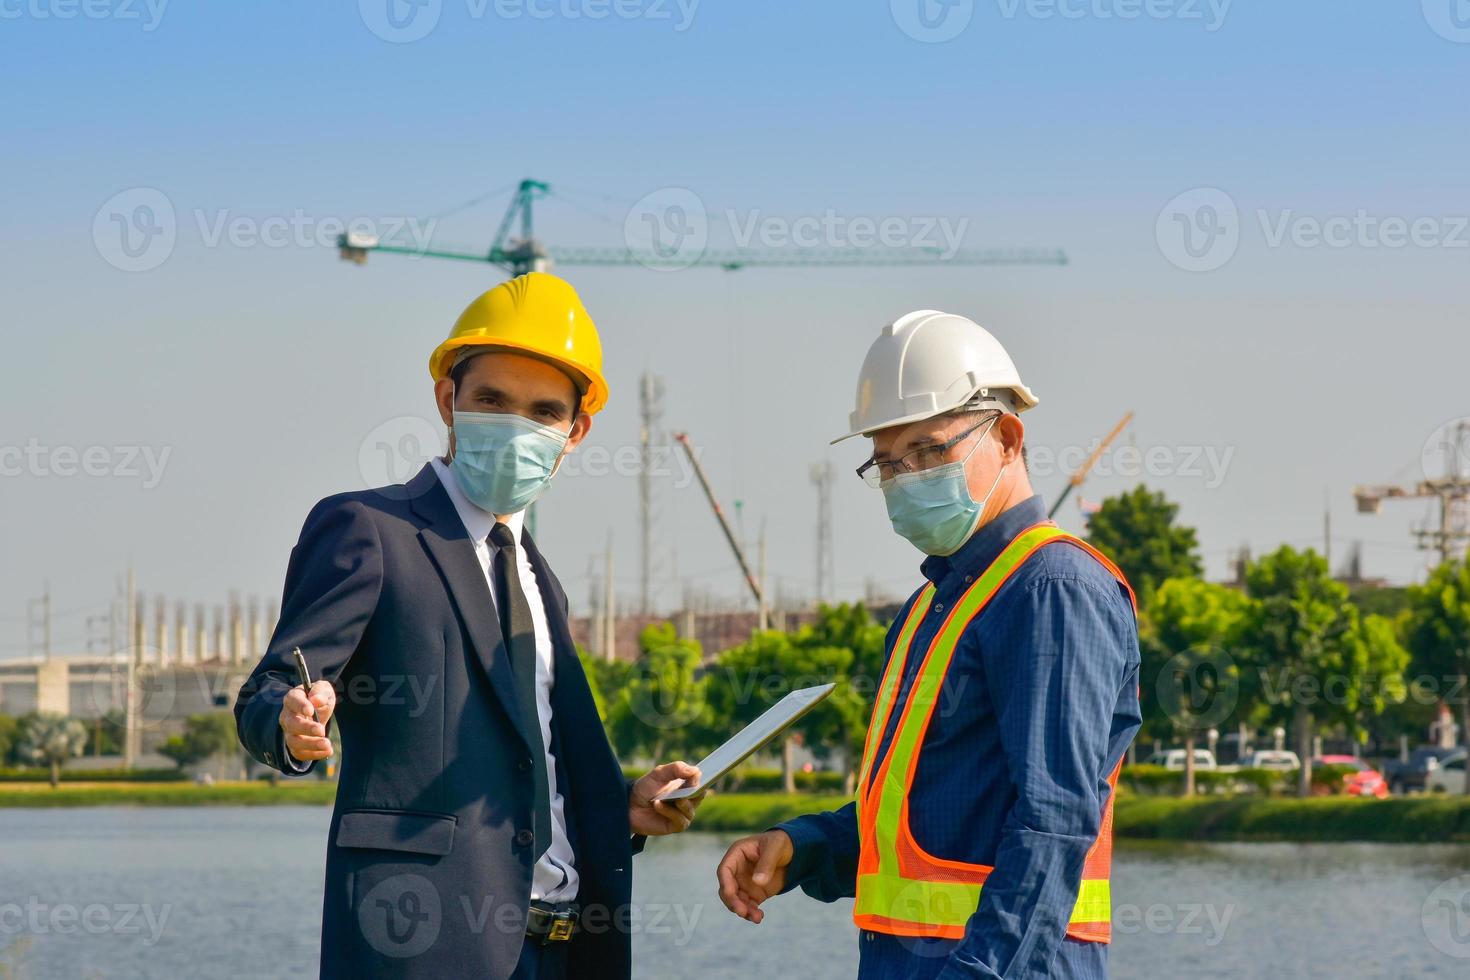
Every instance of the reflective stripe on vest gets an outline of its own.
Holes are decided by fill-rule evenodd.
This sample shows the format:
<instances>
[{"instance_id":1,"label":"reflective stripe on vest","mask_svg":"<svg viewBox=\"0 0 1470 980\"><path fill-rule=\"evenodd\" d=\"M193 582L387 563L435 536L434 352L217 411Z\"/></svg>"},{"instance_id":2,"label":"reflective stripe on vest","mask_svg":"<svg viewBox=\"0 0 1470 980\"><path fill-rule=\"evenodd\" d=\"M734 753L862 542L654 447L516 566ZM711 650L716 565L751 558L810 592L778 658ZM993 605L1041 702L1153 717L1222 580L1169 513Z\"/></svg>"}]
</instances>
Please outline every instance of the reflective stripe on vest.
<instances>
[{"instance_id":1,"label":"reflective stripe on vest","mask_svg":"<svg viewBox=\"0 0 1470 980\"><path fill-rule=\"evenodd\" d=\"M857 795L860 847L854 920L860 929L899 935L962 938L968 920L978 907L983 883L992 867L932 857L916 843L909 826L909 799L920 748L942 690L943 680L961 635L1015 571L1039 548L1055 541L1080 547L1102 564L1133 595L1120 570L1091 546L1049 523L1035 525L1019 534L949 610L928 648L902 705L888 750L874 776L872 770L882 736L891 719L915 634L927 615L933 615L934 585L926 585L912 605L897 637L875 700L864 750ZM1109 793L1097 838L1088 853L1067 935L1086 941L1110 942L1110 869L1113 792ZM1122 761L1107 780L1114 789Z\"/></svg>"}]
</instances>

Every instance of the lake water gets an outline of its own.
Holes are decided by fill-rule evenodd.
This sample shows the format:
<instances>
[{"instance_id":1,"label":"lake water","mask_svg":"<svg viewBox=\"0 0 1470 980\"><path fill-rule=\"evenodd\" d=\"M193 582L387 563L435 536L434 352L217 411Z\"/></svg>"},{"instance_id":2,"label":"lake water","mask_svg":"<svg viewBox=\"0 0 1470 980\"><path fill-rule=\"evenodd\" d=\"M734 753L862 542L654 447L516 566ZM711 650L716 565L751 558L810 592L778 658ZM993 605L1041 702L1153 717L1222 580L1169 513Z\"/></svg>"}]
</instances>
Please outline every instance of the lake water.
<instances>
[{"instance_id":1,"label":"lake water","mask_svg":"<svg viewBox=\"0 0 1470 980\"><path fill-rule=\"evenodd\" d=\"M20 964L20 978L266 978L316 975L323 845L329 814L325 808L101 808L0 811L0 951L0 964ZM1187 976L1470 976L1470 847L1450 845L1123 845L1115 854L1113 975L1118 978ZM734 835L690 834L655 842L635 861L635 902L641 908L634 948L636 976L661 978L842 978L854 976L858 945L848 901L824 906L796 893L771 901L764 924L755 927L728 914L715 895L713 867Z\"/></svg>"}]
</instances>

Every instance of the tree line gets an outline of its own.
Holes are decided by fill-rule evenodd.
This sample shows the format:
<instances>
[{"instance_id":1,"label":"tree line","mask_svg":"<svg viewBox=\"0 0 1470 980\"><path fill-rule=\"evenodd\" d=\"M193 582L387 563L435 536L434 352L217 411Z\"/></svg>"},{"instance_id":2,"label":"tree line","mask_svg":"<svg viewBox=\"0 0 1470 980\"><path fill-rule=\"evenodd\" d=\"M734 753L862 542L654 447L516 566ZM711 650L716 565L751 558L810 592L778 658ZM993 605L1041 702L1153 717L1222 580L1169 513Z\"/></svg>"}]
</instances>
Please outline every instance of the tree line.
<instances>
[{"instance_id":1,"label":"tree line","mask_svg":"<svg viewBox=\"0 0 1470 980\"><path fill-rule=\"evenodd\" d=\"M1239 584L1205 582L1195 529L1179 524L1177 505L1141 486L1103 502L1090 521L1086 539L1121 567L1136 591L1139 609L1143 727L1138 739L1184 743L1189 791L1195 746L1210 730L1239 733L1248 739L1267 726L1287 728L1302 764L1297 791L1309 795L1314 738L1339 737L1383 752L1403 734L1421 741L1443 705L1458 713L1462 739L1470 733L1470 560L1450 561L1434 569L1425 583L1403 589L1352 590L1332 577L1322 555L1286 545L1246 563ZM815 622L788 632L766 631L707 660L696 640L678 636L670 623L650 625L640 637L640 657L633 663L583 658L598 706L615 747L624 758L696 757L737 731L792 689L830 681L838 685L832 696L793 729L783 751L783 785L793 789L792 746L798 740L820 760L845 768L849 790L883 664L886 624L877 622L862 604L821 606Z\"/></svg>"}]
</instances>

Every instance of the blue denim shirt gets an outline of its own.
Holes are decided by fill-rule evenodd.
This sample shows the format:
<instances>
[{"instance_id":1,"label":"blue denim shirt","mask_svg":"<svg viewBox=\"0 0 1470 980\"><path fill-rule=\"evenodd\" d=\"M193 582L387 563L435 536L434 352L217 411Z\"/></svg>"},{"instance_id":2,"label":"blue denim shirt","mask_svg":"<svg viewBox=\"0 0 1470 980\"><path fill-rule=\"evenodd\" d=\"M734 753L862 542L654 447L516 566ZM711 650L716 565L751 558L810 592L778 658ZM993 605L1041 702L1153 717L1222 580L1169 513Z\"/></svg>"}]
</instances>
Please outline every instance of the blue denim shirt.
<instances>
[{"instance_id":1,"label":"blue denim shirt","mask_svg":"<svg viewBox=\"0 0 1470 980\"><path fill-rule=\"evenodd\" d=\"M910 796L910 825L920 847L940 858L993 866L961 940L925 940L862 932L859 978L1106 977L1106 944L1073 941L1064 935L1078 892L1085 855L1097 837L1110 774L1140 726L1138 628L1127 592L1099 562L1075 546L1055 542L1033 552L962 634L923 743ZM851 803L837 811L803 816L780 825L796 846L785 884L826 902L854 895L859 846L855 807ZM926 558L920 570L937 587L933 602L948 609L1021 531L1047 518L1039 495L1017 505L980 529L952 556ZM925 649L944 616L927 615L915 635L912 649ZM910 655L897 697L906 699L922 657ZM892 643L922 589L910 598L888 631L889 656ZM895 709L879 744L879 760L885 754L900 712Z\"/></svg>"}]
</instances>

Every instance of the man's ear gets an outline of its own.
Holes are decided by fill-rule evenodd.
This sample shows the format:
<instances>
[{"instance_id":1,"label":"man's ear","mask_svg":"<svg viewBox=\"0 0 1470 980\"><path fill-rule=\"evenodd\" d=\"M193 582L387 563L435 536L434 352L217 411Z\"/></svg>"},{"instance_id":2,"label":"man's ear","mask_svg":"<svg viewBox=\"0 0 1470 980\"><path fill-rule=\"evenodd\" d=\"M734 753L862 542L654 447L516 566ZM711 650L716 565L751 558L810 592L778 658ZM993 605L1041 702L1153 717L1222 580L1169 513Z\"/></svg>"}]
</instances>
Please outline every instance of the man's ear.
<instances>
[{"instance_id":1,"label":"man's ear","mask_svg":"<svg viewBox=\"0 0 1470 980\"><path fill-rule=\"evenodd\" d=\"M579 412L576 417L568 433L566 450L571 450L578 445L591 429L591 415Z\"/></svg>"},{"instance_id":2,"label":"man's ear","mask_svg":"<svg viewBox=\"0 0 1470 980\"><path fill-rule=\"evenodd\" d=\"M443 424L447 427L452 427L455 386L452 379L446 378L435 381L435 398Z\"/></svg>"},{"instance_id":3,"label":"man's ear","mask_svg":"<svg viewBox=\"0 0 1470 980\"><path fill-rule=\"evenodd\" d=\"M1004 465L1010 465L1018 461L1021 457L1024 435L1024 424L1017 415L1008 413L1001 416L995 425L994 430L1001 446L1001 460Z\"/></svg>"}]
</instances>

